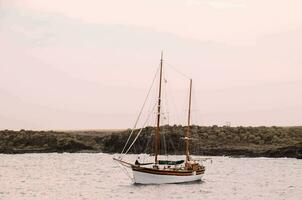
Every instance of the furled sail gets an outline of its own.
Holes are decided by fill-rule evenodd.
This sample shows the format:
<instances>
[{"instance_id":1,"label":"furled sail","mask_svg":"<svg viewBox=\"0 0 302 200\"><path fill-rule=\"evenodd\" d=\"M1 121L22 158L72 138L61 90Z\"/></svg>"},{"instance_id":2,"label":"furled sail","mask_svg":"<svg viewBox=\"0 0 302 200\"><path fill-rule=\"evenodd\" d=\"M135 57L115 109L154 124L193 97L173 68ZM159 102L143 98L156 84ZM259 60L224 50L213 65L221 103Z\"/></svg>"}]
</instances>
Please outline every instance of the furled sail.
<instances>
[{"instance_id":1,"label":"furled sail","mask_svg":"<svg viewBox=\"0 0 302 200\"><path fill-rule=\"evenodd\" d=\"M169 160L159 160L159 164L162 165L178 165L184 163L184 160L171 161Z\"/></svg>"}]
</instances>

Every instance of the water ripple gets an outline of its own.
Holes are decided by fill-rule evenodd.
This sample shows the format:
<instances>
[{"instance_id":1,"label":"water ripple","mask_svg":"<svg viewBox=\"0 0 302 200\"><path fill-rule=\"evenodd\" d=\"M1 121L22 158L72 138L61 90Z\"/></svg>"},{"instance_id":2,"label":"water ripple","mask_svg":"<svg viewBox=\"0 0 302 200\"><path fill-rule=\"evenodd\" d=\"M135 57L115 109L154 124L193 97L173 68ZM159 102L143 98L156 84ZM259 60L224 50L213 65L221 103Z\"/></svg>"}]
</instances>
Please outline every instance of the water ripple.
<instances>
[{"instance_id":1,"label":"water ripple","mask_svg":"<svg viewBox=\"0 0 302 200\"><path fill-rule=\"evenodd\" d=\"M64 200L68 199L77 200L130 199L188 199L192 200L199 199L207 200L216 199L225 199L244 200L251 199L255 200L262 199L272 199L277 200L281 199L300 200L302 196L302 160L292 159L256 158L243 158L213 157L213 163L206 163L206 173L202 181L198 182L183 184L155 185L134 185L112 160L112 155L104 154L71 154L67 153L59 154L54 153L52 154L42 154L0 155L0 199L9 200L27 199L60 200ZM128 159L135 159L136 155L130 155ZM176 160L180 156L175 156Z\"/></svg>"}]
</instances>

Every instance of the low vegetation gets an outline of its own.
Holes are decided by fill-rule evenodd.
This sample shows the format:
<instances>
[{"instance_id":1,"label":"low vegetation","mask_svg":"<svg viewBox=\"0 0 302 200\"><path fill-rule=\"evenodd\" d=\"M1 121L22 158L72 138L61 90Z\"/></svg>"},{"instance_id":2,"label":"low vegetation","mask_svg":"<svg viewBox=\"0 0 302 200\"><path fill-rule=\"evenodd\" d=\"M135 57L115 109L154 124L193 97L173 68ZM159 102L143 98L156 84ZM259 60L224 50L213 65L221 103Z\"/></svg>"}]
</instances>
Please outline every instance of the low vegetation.
<instances>
[{"instance_id":1,"label":"low vegetation","mask_svg":"<svg viewBox=\"0 0 302 200\"><path fill-rule=\"evenodd\" d=\"M260 156L271 157L287 157L302 158L302 127L232 127L222 126L224 127L212 126L208 127L202 126L191 126L190 147L191 154L202 155L214 155L243 156L256 157ZM0 132L0 153L16 153L39 152L96 152L117 153L121 152L127 139L130 134L131 130L115 131L81 131L65 132L20 130L19 131L4 130ZM173 125L175 126L161 126L161 154L183 154L184 144L183 137L187 127ZM152 127L147 127L142 130L141 134L134 146L130 149L129 153L153 153L154 133L155 129ZM137 129L131 139L133 139L138 131Z\"/></svg>"}]
</instances>

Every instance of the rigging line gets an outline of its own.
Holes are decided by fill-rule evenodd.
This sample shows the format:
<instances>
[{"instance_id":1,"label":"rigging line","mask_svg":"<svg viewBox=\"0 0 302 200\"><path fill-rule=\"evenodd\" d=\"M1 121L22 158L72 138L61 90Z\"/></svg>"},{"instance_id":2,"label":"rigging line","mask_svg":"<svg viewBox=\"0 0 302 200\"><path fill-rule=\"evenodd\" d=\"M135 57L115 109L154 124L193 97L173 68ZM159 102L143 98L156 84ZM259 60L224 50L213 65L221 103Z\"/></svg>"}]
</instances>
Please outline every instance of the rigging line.
<instances>
[{"instance_id":1,"label":"rigging line","mask_svg":"<svg viewBox=\"0 0 302 200\"><path fill-rule=\"evenodd\" d=\"M121 169L123 173L127 176L128 176L128 178L132 180L133 182L134 180L133 176L132 178L130 174L126 169L126 168L119 163L118 164L118 165Z\"/></svg>"},{"instance_id":2,"label":"rigging line","mask_svg":"<svg viewBox=\"0 0 302 200\"><path fill-rule=\"evenodd\" d=\"M147 153L148 148L150 145L151 139L151 135L150 137L148 136L147 135L147 140L144 151L142 152ZM156 114L158 113L154 113L154 104L157 104L157 101L153 101L155 102L151 101L153 102L152 105L150 103L150 108L148 109L148 113L151 113L149 112ZM148 120L148 121L145 126L145 127L148 126L156 126L153 124L157 123L155 122L155 118L153 119L152 120L152 116L150 120ZM154 119L154 123L153 121ZM151 121L153 122L150 122Z\"/></svg>"},{"instance_id":3,"label":"rigging line","mask_svg":"<svg viewBox=\"0 0 302 200\"><path fill-rule=\"evenodd\" d=\"M175 95L174 96L172 89L171 91L170 87L167 87L167 95L168 93L171 98L168 99L171 99L171 104L168 105L172 105L171 106L174 111L174 113L172 114L169 113L169 117L173 117L172 120L174 117L174 122L175 124L180 122L181 117L180 116L180 112L175 101L177 99Z\"/></svg>"},{"instance_id":4,"label":"rigging line","mask_svg":"<svg viewBox=\"0 0 302 200\"><path fill-rule=\"evenodd\" d=\"M166 142L165 135L166 135L165 131L162 131L163 144L164 148L164 152L167 157L167 153Z\"/></svg>"},{"instance_id":5,"label":"rigging line","mask_svg":"<svg viewBox=\"0 0 302 200\"><path fill-rule=\"evenodd\" d=\"M131 144L127 150L124 154L125 156L127 154L134 144L138 138L142 131L145 125L148 121L150 117L152 112L150 112L149 115L148 115L146 120L141 129L140 129L138 133ZM153 111L156 106L156 104L154 104Z\"/></svg>"},{"instance_id":6,"label":"rigging line","mask_svg":"<svg viewBox=\"0 0 302 200\"><path fill-rule=\"evenodd\" d=\"M194 109L191 109L192 113L192 121L191 119L193 125L195 123L199 124L200 119L199 118L200 112L199 107L197 103L196 88L197 87L193 87L192 90L192 108Z\"/></svg>"},{"instance_id":7,"label":"rigging line","mask_svg":"<svg viewBox=\"0 0 302 200\"><path fill-rule=\"evenodd\" d=\"M168 97L168 92L167 87L168 83L167 79L168 80L166 75L164 70L164 88L163 92L165 97L164 100L165 98L164 104L165 102L165 111L167 112L164 112L168 115L166 115L167 123L168 125L170 121L168 120L170 120L169 117L169 109L170 111L168 101L169 100Z\"/></svg>"},{"instance_id":8,"label":"rigging line","mask_svg":"<svg viewBox=\"0 0 302 200\"><path fill-rule=\"evenodd\" d=\"M185 78L188 79L192 79L190 77L177 69L177 68L170 64L164 61L165 65L166 64L172 69L181 75Z\"/></svg>"},{"instance_id":9,"label":"rigging line","mask_svg":"<svg viewBox=\"0 0 302 200\"><path fill-rule=\"evenodd\" d=\"M144 151L142 152L146 154L147 151L150 143L150 138L148 137L147 136L147 140Z\"/></svg>"},{"instance_id":10,"label":"rigging line","mask_svg":"<svg viewBox=\"0 0 302 200\"><path fill-rule=\"evenodd\" d=\"M133 128L127 140L125 145L124 146L122 151L121 153L122 155L129 142L131 137L132 137L134 131L137 125L143 111L148 98L150 94L155 81L159 70L159 66L156 71L155 75L153 79L150 87L146 97L140 111L135 123Z\"/></svg>"},{"instance_id":11,"label":"rigging line","mask_svg":"<svg viewBox=\"0 0 302 200\"><path fill-rule=\"evenodd\" d=\"M165 107L164 105L164 111L166 111L167 115L166 114L164 118L167 119L167 123L169 126L169 110L168 103L167 86L167 77L165 73L165 69L163 72L164 82L164 86L163 95L165 98L163 99L165 99L164 103ZM166 135L165 131L162 131L162 135L164 151L165 155L167 156L167 150L166 139Z\"/></svg>"},{"instance_id":12,"label":"rigging line","mask_svg":"<svg viewBox=\"0 0 302 200\"><path fill-rule=\"evenodd\" d=\"M135 138L134 139L133 141L127 150L124 154L124 155L127 154L134 144L138 138L143 129L145 125L148 121L152 113L151 111L148 116L147 117L147 118L142 127ZM157 104L154 104L152 112L154 110Z\"/></svg>"}]
</instances>

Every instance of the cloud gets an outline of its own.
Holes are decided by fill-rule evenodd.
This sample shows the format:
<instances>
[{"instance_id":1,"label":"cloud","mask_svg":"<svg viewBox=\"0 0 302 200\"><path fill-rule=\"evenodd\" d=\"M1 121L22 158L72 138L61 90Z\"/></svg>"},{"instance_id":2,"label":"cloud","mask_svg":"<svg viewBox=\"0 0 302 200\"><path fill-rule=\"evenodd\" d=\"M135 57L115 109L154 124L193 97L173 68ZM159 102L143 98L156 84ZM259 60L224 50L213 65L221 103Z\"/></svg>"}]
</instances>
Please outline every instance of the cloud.
<instances>
[{"instance_id":1,"label":"cloud","mask_svg":"<svg viewBox=\"0 0 302 200\"><path fill-rule=\"evenodd\" d=\"M71 18L81 20L87 23L108 24L112 24L151 29L162 32L170 33L181 37L197 39L203 41L212 41L233 44L252 44L260 37L264 35L296 29L302 25L302 16L299 8L302 6L301 0L294 0L285 2L281 0L198 0L188 1L182 0L177 1L171 0L156 0L152 1L144 0L132 0L126 1L120 0L106 1L102 0L76 1L71 0L57 1L45 1L29 0L27 1L5 1L4 5L9 4L11 8L18 8L21 10L27 10L31 12L37 12L50 13L54 15L62 15ZM189 2L199 6L187 6Z\"/></svg>"},{"instance_id":2,"label":"cloud","mask_svg":"<svg viewBox=\"0 0 302 200\"><path fill-rule=\"evenodd\" d=\"M221 0L186 0L186 3L184 3L188 6L200 6L205 5L210 6L217 9L224 9L237 8L241 8L247 5L245 0L227 0L229 1Z\"/></svg>"},{"instance_id":3,"label":"cloud","mask_svg":"<svg viewBox=\"0 0 302 200\"><path fill-rule=\"evenodd\" d=\"M153 29L127 25L94 23L69 17L62 14L47 13L29 10L13 10L6 10L5 15L1 18L0 39L1 44L0 51L2 56L0 68L0 89L7 91L11 95L2 94L2 99L7 99L1 108L1 117L5 123L2 127L22 128L22 126L44 129L57 128L67 129L86 128L125 128L130 127L140 106L158 64L161 49L165 49L165 60L193 77L196 96L199 101L195 101L203 114L200 123L205 124L223 124L227 121L231 121L235 125L245 124L256 125L265 123L267 125L273 124L290 125L299 124L302 117L296 110L302 109L300 104L302 83L301 76L301 28L266 35L260 38L252 45L233 45L217 42L203 41ZM185 94L186 82L170 76L168 81L169 85ZM177 98L182 102L186 100L184 96ZM257 114L266 116L267 120L256 115ZM165 72L174 72L167 67ZM15 118L15 112L20 114ZM18 98L14 100L10 95Z\"/></svg>"}]
</instances>

